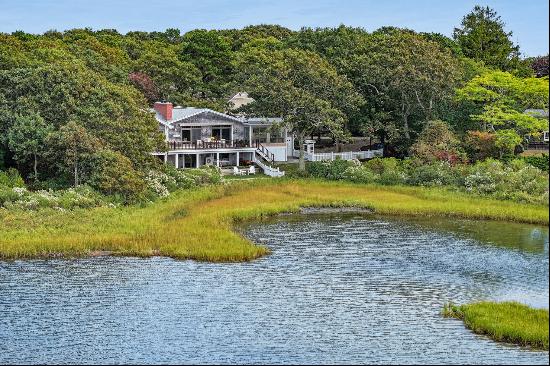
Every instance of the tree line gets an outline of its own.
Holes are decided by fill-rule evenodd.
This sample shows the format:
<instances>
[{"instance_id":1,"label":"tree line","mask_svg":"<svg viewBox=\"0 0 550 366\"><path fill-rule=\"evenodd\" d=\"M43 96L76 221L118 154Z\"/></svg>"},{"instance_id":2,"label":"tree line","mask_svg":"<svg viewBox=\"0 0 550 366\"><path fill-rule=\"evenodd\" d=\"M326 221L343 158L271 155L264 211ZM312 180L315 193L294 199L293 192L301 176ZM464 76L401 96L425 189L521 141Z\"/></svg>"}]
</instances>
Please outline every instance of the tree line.
<instances>
[{"instance_id":1,"label":"tree line","mask_svg":"<svg viewBox=\"0 0 550 366\"><path fill-rule=\"evenodd\" d=\"M226 110L228 98L238 91L247 91L255 101L238 112L269 116L279 116L300 141L313 134L325 134L344 142L350 135L373 137L386 144L386 154L399 157L407 156L429 122L438 120L480 149L491 141L497 156L512 154L547 127L548 121L522 112L527 109L548 109L548 55L525 60L497 12L487 7L476 6L455 29L451 38L435 33L421 33L397 27L384 27L372 32L342 25L335 28L303 28L297 32L277 25L260 25L228 30L194 30L183 34L176 28L161 32L131 32L121 34L115 30L74 29L61 32L53 30L37 35L20 32L0 35L0 168L17 167L26 180L40 187L61 187L86 183L107 193L119 187L132 187L142 185L144 173L159 164L149 153L164 146L154 117L146 109L159 99L176 104Z\"/></svg>"}]
</instances>

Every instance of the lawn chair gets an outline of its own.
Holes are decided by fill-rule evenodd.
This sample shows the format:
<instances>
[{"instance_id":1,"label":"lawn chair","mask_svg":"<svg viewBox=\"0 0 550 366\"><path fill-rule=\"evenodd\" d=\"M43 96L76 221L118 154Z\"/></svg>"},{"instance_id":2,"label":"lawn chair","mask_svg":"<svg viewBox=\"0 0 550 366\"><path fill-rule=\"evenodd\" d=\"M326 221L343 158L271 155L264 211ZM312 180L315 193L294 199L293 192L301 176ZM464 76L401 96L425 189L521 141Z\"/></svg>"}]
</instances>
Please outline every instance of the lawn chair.
<instances>
[{"instance_id":1,"label":"lawn chair","mask_svg":"<svg viewBox=\"0 0 550 366\"><path fill-rule=\"evenodd\" d=\"M242 171L240 170L239 169L237 166L234 166L233 169L233 175L242 175Z\"/></svg>"},{"instance_id":2,"label":"lawn chair","mask_svg":"<svg viewBox=\"0 0 550 366\"><path fill-rule=\"evenodd\" d=\"M247 173L248 175L253 174L255 175L256 173L255 166L251 165L253 166L250 166Z\"/></svg>"}]
</instances>

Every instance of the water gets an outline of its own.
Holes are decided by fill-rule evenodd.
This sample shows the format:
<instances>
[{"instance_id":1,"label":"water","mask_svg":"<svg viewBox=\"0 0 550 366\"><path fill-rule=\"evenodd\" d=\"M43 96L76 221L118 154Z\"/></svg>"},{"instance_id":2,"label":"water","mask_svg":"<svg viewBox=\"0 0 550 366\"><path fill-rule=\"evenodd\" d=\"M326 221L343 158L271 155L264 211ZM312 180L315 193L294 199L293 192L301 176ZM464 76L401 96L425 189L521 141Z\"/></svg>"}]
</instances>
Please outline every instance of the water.
<instances>
[{"instance_id":1,"label":"water","mask_svg":"<svg viewBox=\"0 0 550 366\"><path fill-rule=\"evenodd\" d=\"M438 314L446 301L460 303L483 299L515 300L539 307L548 307L548 229L525 225L447 220L401 220L372 216L312 216L306 219L291 216L249 226L245 230L249 237L272 248L272 255L250 263L234 264L214 264L158 258L146 259L104 257L75 260L45 260L0 262L0 363L396 363L450 363L549 364L548 352L539 352L497 343L468 331L460 321L443 318Z\"/></svg>"}]
</instances>

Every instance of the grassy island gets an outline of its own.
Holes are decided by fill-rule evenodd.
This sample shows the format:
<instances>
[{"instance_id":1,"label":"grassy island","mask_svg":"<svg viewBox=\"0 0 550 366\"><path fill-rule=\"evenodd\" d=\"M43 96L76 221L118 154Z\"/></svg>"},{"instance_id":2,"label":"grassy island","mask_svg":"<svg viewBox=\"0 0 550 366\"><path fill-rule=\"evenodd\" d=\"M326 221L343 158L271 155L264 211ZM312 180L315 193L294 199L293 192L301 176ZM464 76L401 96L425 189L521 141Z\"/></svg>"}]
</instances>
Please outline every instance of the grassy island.
<instances>
[{"instance_id":1,"label":"grassy island","mask_svg":"<svg viewBox=\"0 0 550 366\"><path fill-rule=\"evenodd\" d=\"M253 260L269 253L269 249L252 243L234 230L236 224L245 220L259 219L283 212L296 212L302 207L322 206L367 208L381 214L402 215L442 216L481 219L504 220L540 224L548 224L548 207L482 198L443 189L411 187L392 187L312 180L297 180L283 179L234 182L192 190L179 191L166 198L145 206L134 206L115 208L102 207L67 211L44 209L33 211L20 211L0 210L0 259L85 256L105 254L147 257L157 255L167 256L175 258L217 262L233 262Z\"/></svg>"},{"instance_id":2,"label":"grassy island","mask_svg":"<svg viewBox=\"0 0 550 366\"><path fill-rule=\"evenodd\" d=\"M498 303L484 301L460 306L456 306L449 304L445 306L443 312L444 316L462 319L467 327L477 334L484 334L497 341L507 342L530 347L547 350L549 349L549 313L548 309L534 309L522 304L515 302L504 302Z\"/></svg>"}]
</instances>

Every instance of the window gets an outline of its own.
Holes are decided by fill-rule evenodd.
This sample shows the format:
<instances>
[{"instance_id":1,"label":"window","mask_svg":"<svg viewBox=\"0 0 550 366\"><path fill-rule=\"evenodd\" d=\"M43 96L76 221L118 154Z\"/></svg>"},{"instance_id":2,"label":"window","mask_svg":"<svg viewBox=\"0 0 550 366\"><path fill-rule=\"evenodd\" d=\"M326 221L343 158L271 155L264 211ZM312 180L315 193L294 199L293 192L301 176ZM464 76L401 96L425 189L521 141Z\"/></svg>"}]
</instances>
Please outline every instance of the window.
<instances>
[{"instance_id":1,"label":"window","mask_svg":"<svg viewBox=\"0 0 550 366\"><path fill-rule=\"evenodd\" d=\"M219 140L223 139L227 141L231 140L231 126L223 125L221 126L212 126L212 137L217 140Z\"/></svg>"},{"instance_id":2,"label":"window","mask_svg":"<svg viewBox=\"0 0 550 366\"><path fill-rule=\"evenodd\" d=\"M186 128L182 128L182 130L181 137L182 141L192 141L190 142L196 141L201 139L201 128L199 127L184 127Z\"/></svg>"}]
</instances>

